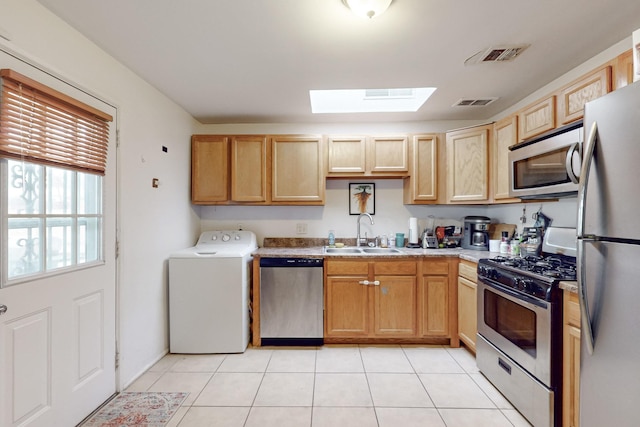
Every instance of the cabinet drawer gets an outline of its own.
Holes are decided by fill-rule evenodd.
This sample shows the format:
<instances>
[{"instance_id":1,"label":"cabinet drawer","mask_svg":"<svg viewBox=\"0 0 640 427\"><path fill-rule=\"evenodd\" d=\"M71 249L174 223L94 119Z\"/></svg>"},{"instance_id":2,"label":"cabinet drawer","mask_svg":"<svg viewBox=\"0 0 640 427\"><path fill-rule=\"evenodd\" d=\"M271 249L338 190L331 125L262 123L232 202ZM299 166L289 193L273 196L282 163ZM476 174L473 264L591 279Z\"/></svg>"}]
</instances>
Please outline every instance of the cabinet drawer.
<instances>
[{"instance_id":1,"label":"cabinet drawer","mask_svg":"<svg viewBox=\"0 0 640 427\"><path fill-rule=\"evenodd\" d=\"M475 283L477 282L477 264L465 260L461 260L459 264L459 273L458 271L459 276L463 277Z\"/></svg>"},{"instance_id":2,"label":"cabinet drawer","mask_svg":"<svg viewBox=\"0 0 640 427\"><path fill-rule=\"evenodd\" d=\"M416 262L414 261L376 261L374 265L374 275L416 275L417 271Z\"/></svg>"},{"instance_id":3,"label":"cabinet drawer","mask_svg":"<svg viewBox=\"0 0 640 427\"><path fill-rule=\"evenodd\" d=\"M564 291L564 311L565 323L575 327L580 328L581 323L580 318L580 309L578 297L576 293L568 291Z\"/></svg>"},{"instance_id":4,"label":"cabinet drawer","mask_svg":"<svg viewBox=\"0 0 640 427\"><path fill-rule=\"evenodd\" d=\"M424 260L423 263L423 275L448 275L449 271L449 261L440 261Z\"/></svg>"},{"instance_id":5,"label":"cabinet drawer","mask_svg":"<svg viewBox=\"0 0 640 427\"><path fill-rule=\"evenodd\" d=\"M368 276L368 261L346 260L327 260L325 267L327 275L361 275Z\"/></svg>"}]
</instances>

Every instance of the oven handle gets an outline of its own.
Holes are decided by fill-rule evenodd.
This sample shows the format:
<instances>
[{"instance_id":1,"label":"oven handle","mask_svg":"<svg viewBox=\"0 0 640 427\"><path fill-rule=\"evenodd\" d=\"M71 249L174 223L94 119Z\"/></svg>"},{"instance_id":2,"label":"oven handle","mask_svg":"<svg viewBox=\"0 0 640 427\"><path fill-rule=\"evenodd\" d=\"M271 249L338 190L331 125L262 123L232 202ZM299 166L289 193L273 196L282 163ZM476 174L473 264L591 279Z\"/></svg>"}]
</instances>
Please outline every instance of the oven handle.
<instances>
[{"instance_id":1,"label":"oven handle","mask_svg":"<svg viewBox=\"0 0 640 427\"><path fill-rule=\"evenodd\" d=\"M480 283L484 285L494 289L526 304L533 305L545 309L545 310L549 308L549 303L518 292L503 286L490 282L483 278L480 278Z\"/></svg>"}]
</instances>

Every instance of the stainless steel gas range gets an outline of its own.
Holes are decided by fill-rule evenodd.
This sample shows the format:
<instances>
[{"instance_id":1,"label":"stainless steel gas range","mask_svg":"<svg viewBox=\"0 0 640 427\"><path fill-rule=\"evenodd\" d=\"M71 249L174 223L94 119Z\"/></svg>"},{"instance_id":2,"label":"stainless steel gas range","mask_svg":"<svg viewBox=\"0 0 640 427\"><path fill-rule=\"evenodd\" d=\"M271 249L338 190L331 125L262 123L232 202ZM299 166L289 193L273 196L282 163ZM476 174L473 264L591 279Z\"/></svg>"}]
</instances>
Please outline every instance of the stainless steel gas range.
<instances>
[{"instance_id":1,"label":"stainless steel gas range","mask_svg":"<svg viewBox=\"0 0 640 427\"><path fill-rule=\"evenodd\" d=\"M562 293L559 287L560 281L576 281L576 230L571 228L551 228L546 229L541 257L498 257L480 260L478 266L478 317L477 364L480 370L525 417L536 427L561 426L562 354Z\"/></svg>"}]
</instances>

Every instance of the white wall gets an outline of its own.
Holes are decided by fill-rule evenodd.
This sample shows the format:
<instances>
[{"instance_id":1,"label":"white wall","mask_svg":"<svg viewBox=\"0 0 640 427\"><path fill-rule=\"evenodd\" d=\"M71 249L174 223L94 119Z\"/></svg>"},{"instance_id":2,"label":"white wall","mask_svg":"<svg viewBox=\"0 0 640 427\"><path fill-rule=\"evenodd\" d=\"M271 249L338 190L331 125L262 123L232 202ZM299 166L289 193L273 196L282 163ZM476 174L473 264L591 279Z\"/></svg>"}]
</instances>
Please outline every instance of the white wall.
<instances>
[{"instance_id":1,"label":"white wall","mask_svg":"<svg viewBox=\"0 0 640 427\"><path fill-rule=\"evenodd\" d=\"M189 246L198 234L200 225L197 212L189 202L190 164L190 137L198 124L184 110L145 82L33 0L0 0L0 26L11 41L0 40L2 44L70 81L88 90L118 107L117 121L120 131L119 168L119 229L120 239L119 304L121 365L120 382L125 386L163 355L168 350L167 297L167 275L166 260L171 252ZM150 184L153 177L160 178L160 187L154 190ZM162 146L168 147L168 153L162 153Z\"/></svg>"}]
</instances>

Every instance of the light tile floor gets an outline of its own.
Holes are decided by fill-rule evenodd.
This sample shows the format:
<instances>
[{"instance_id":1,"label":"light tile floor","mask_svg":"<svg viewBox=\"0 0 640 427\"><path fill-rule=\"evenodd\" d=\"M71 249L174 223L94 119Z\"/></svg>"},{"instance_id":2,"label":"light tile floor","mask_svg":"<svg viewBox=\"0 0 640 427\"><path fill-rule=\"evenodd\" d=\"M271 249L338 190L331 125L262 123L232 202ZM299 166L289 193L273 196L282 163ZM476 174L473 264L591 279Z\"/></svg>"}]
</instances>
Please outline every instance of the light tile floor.
<instances>
[{"instance_id":1,"label":"light tile floor","mask_svg":"<svg viewBox=\"0 0 640 427\"><path fill-rule=\"evenodd\" d=\"M169 423L168 427L208 427L213 426L236 427L343 427L414 427L502 427L530 425L479 372L472 354L465 349L439 346L328 346L314 348L286 348L276 347L250 348L243 354L217 355L193 355L171 354L166 356L134 382L126 391L170 391L191 393Z\"/></svg>"}]
</instances>

